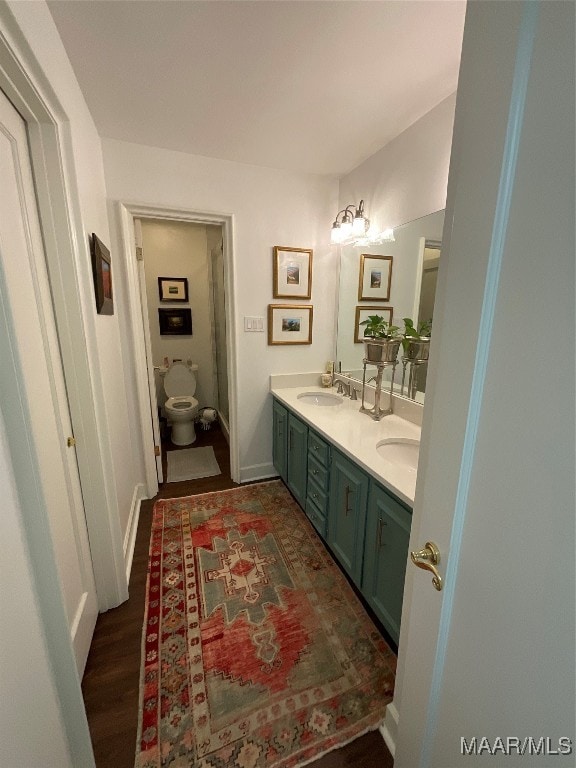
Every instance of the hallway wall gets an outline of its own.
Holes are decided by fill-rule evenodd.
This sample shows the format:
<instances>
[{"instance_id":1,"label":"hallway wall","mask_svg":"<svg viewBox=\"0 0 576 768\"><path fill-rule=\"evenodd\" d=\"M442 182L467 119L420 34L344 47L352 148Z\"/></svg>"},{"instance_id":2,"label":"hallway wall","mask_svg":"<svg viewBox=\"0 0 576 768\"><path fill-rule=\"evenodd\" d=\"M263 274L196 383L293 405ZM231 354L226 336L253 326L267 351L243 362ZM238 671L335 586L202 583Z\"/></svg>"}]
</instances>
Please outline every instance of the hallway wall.
<instances>
[{"instance_id":1,"label":"hallway wall","mask_svg":"<svg viewBox=\"0 0 576 768\"><path fill-rule=\"evenodd\" d=\"M320 371L334 355L335 308L338 252L329 245L330 225L337 210L338 183L336 179L305 174L299 174L202 157L103 138L104 165L107 191L110 199L171 208L233 214L234 288L234 328L229 329L237 343L237 407L241 477L245 481L272 474L272 408L268 394L270 374L300 371ZM268 346L266 333L244 333L244 316L267 317L267 304L291 302L273 300L273 248L275 244L314 249L312 295L310 303L314 305L313 342L310 346ZM133 370L125 375L135 377Z\"/></svg>"},{"instance_id":2,"label":"hallway wall","mask_svg":"<svg viewBox=\"0 0 576 768\"><path fill-rule=\"evenodd\" d=\"M106 205L101 142L47 6L40 2L29 3L11 2L9 6L28 44L34 52L46 77L66 112L74 149L74 166L70 171L77 183L77 188L69 191L77 196L77 202L72 200L81 218L85 236L84 242L78 242L78 258L90 263L89 236L94 231L106 245L110 246L110 238ZM92 361L94 373L101 378L105 394L106 426L102 437L108 444L112 455L115 495L122 533L126 532L139 470L134 463L127 417L127 395L124 385L118 312L111 316L97 315L94 322L98 358ZM96 314L93 284L80 286L86 314ZM115 284L118 270L112 250L112 276Z\"/></svg>"}]
</instances>

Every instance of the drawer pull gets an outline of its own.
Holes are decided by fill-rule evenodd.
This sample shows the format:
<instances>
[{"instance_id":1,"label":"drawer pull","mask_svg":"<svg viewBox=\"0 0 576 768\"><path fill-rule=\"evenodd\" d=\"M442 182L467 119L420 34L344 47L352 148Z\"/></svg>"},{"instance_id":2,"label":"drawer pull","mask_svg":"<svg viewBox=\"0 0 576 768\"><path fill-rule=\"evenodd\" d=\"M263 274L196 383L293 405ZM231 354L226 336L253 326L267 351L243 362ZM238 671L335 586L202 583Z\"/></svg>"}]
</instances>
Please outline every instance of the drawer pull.
<instances>
[{"instance_id":1,"label":"drawer pull","mask_svg":"<svg viewBox=\"0 0 576 768\"><path fill-rule=\"evenodd\" d=\"M311 471L313 476L317 476L318 475L318 471L319 470L315 469Z\"/></svg>"},{"instance_id":2,"label":"drawer pull","mask_svg":"<svg viewBox=\"0 0 576 768\"><path fill-rule=\"evenodd\" d=\"M318 494L314 492L313 494L312 492L312 498L317 500L319 499Z\"/></svg>"}]
</instances>

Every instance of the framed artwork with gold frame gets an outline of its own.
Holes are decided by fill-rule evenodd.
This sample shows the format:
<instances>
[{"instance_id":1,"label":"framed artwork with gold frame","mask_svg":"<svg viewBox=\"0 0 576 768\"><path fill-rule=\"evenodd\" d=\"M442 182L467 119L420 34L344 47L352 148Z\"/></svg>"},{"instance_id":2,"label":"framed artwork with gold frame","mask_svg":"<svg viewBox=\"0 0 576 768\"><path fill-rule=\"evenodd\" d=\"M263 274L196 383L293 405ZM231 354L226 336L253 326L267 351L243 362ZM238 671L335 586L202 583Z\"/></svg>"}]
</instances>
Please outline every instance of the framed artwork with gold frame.
<instances>
[{"instance_id":1,"label":"framed artwork with gold frame","mask_svg":"<svg viewBox=\"0 0 576 768\"><path fill-rule=\"evenodd\" d=\"M362 254L360 259L359 278L358 301L390 301L390 295L392 274L393 256L387 256L368 254Z\"/></svg>"},{"instance_id":2,"label":"framed artwork with gold frame","mask_svg":"<svg viewBox=\"0 0 576 768\"><path fill-rule=\"evenodd\" d=\"M359 324L372 315L378 315L384 317L387 323L391 323L393 315L393 308L388 306L387 307L375 306L357 306L355 311L354 332L354 343L362 343L364 339L364 328Z\"/></svg>"},{"instance_id":3,"label":"framed artwork with gold frame","mask_svg":"<svg viewBox=\"0 0 576 768\"><path fill-rule=\"evenodd\" d=\"M273 298L311 299L313 250L280 246L274 246L273 251Z\"/></svg>"},{"instance_id":4,"label":"framed artwork with gold frame","mask_svg":"<svg viewBox=\"0 0 576 768\"><path fill-rule=\"evenodd\" d=\"M268 308L268 345L279 345L312 344L313 305L286 305L270 304Z\"/></svg>"}]
</instances>

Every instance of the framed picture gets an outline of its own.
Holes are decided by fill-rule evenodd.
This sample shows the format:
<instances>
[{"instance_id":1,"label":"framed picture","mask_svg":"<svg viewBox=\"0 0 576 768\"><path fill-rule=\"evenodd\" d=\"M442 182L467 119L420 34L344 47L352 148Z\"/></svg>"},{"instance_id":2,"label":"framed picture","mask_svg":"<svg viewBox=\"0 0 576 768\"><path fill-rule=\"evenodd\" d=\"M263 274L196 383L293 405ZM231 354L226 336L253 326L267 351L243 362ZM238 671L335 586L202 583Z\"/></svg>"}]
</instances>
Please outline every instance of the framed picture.
<instances>
[{"instance_id":1,"label":"framed picture","mask_svg":"<svg viewBox=\"0 0 576 768\"><path fill-rule=\"evenodd\" d=\"M275 246L273 257L274 274L273 279L273 298L289 298L310 299L311 295L312 273L312 264L313 250L305 249Z\"/></svg>"},{"instance_id":2,"label":"framed picture","mask_svg":"<svg viewBox=\"0 0 576 768\"><path fill-rule=\"evenodd\" d=\"M161 335L192 335L192 320L190 308L158 308L160 332Z\"/></svg>"},{"instance_id":3,"label":"framed picture","mask_svg":"<svg viewBox=\"0 0 576 768\"><path fill-rule=\"evenodd\" d=\"M268 345L312 344L313 305L268 305Z\"/></svg>"},{"instance_id":4,"label":"framed picture","mask_svg":"<svg viewBox=\"0 0 576 768\"><path fill-rule=\"evenodd\" d=\"M187 278L162 277L158 277L159 296L160 302L188 302L188 282Z\"/></svg>"},{"instance_id":5,"label":"framed picture","mask_svg":"<svg viewBox=\"0 0 576 768\"><path fill-rule=\"evenodd\" d=\"M98 237L93 233L90 240L91 255L95 292L96 306L98 314L113 315L114 311L113 306L112 279L110 252Z\"/></svg>"},{"instance_id":6,"label":"framed picture","mask_svg":"<svg viewBox=\"0 0 576 768\"><path fill-rule=\"evenodd\" d=\"M389 301L391 285L393 257L368 254L362 254L360 262L358 301Z\"/></svg>"},{"instance_id":7,"label":"framed picture","mask_svg":"<svg viewBox=\"0 0 576 768\"><path fill-rule=\"evenodd\" d=\"M369 306L357 306L355 311L354 334L354 343L362 343L364 336L364 327L359 324L372 315L378 315L384 317L387 323L392 323L393 311L393 307Z\"/></svg>"}]
</instances>

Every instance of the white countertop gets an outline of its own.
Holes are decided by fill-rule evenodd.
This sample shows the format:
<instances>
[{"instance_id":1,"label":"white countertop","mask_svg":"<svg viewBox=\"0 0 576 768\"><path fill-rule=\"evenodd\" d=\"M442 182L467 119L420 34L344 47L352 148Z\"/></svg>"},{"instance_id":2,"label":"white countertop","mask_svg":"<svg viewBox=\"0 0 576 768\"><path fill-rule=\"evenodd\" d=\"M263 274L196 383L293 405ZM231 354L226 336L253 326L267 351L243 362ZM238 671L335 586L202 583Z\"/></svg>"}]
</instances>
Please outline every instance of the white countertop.
<instances>
[{"instance_id":1,"label":"white countertop","mask_svg":"<svg viewBox=\"0 0 576 768\"><path fill-rule=\"evenodd\" d=\"M322 388L318 386L288 387L277 388L272 386L271 391L274 396L288 407L310 426L353 460L379 482L412 508L413 505L417 471L390 461L379 455L376 449L377 442L387 438L398 437L420 439L420 427L413 423L394 414L383 417L380 421L375 421L368 415L359 412L361 400L353 401L344 396L342 403L334 406L323 407L305 402L297 396L304 392L336 392L335 388Z\"/></svg>"}]
</instances>

